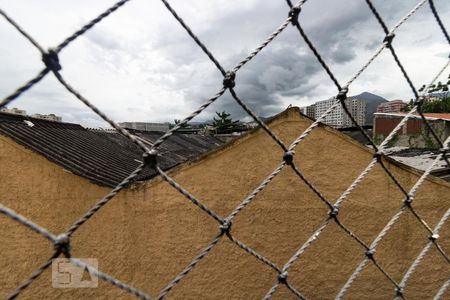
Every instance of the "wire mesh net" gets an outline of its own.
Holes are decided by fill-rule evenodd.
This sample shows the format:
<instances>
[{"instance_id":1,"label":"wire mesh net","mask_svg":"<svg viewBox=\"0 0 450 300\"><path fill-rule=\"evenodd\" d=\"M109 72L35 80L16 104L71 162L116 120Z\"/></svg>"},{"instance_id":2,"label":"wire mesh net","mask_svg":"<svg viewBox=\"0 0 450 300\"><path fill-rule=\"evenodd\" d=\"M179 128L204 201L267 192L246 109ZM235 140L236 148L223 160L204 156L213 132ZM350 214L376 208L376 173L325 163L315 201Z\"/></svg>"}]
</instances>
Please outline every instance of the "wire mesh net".
<instances>
[{"instance_id":1,"label":"wire mesh net","mask_svg":"<svg viewBox=\"0 0 450 300\"><path fill-rule=\"evenodd\" d=\"M0 102L0 108L4 107L20 97L46 76L52 73L65 89L88 107L121 134L130 140L142 150L143 161L133 172L101 199L62 234L57 235L38 225L24 216L1 204L0 212L49 240L55 246L54 254L46 261L19 286L9 294L8 299L12 299L18 296L50 266L54 258L65 256L75 265L86 269L100 279L143 299L162 299L192 271L222 239L228 239L241 249L275 271L278 275L273 281L273 285L266 293L264 299L270 299L282 284L295 296L301 299L306 299L301 286L294 286L288 275L289 270L319 238L326 228L333 223L358 244L364 256L335 297L339 299L344 297L354 282L368 264L372 264L394 287L393 298L406 298L404 291L411 276L423 261L431 247L435 247L448 265L449 259L440 243L440 232L445 225L450 215L449 208L441 216L437 225L433 228L422 218L414 206L416 193L439 161L443 160L450 166L447 156L449 149L450 137L442 141L421 111L425 94L449 65L450 61L445 63L426 87L420 93L415 87L397 55L392 43L396 32L405 22L427 3L446 40L450 45L450 39L447 31L432 0L420 0L410 12L398 21L390 30L371 0L365 1L386 36L371 57L345 85L340 82L308 36L301 24L302 7L307 1L303 0L293 4L290 0L286 0L288 16L274 32L258 47L229 71L225 70L208 48L178 14L167 0L162 0L163 4L219 71L223 76L223 86L201 106L151 144L147 143L117 124L67 82L60 72L62 68L58 58L59 53L74 41L131 0L123 0L118 2L53 48L46 50L4 11L0 9L0 14L41 53L44 67L38 74ZM151 296L127 283L119 281L113 275L104 273L72 256L70 242L72 235L123 189L136 179L145 167L151 167L168 183L188 200L217 222L217 234L183 270L156 295ZM167 139L218 99L227 92L268 135L281 149L284 154L275 170L227 216L221 216L188 191L160 167L158 163L161 156L158 149ZM261 120L238 94L234 88L238 72L289 26L293 26L310 49L337 89L333 105L289 145L285 144L273 130ZM284 168L291 168L301 182L307 186L328 209L327 216L308 239L304 241L285 263L280 266L236 238L231 230L234 218L251 203L256 196L272 182ZM337 106L342 106L347 115L373 148L375 153L371 161L335 202L329 199L314 185L294 162L295 150ZM348 88L377 58L384 51L389 51L411 90L415 100L412 108L390 134L378 146L363 127L358 124L346 104ZM381 167L393 183L403 195L402 205L371 243L366 242L345 225L339 217L340 207L361 182L377 165ZM435 160L420 177L411 189L407 189L386 166L383 156L388 145L407 122L415 114L420 116L422 121L439 145L440 151ZM377 259L376 251L383 239L406 211L410 211L429 234L428 241L423 249L410 265L400 281L396 281L383 266L383 262ZM449 277L436 294L431 296L438 300L443 297L450 283Z\"/></svg>"}]
</instances>

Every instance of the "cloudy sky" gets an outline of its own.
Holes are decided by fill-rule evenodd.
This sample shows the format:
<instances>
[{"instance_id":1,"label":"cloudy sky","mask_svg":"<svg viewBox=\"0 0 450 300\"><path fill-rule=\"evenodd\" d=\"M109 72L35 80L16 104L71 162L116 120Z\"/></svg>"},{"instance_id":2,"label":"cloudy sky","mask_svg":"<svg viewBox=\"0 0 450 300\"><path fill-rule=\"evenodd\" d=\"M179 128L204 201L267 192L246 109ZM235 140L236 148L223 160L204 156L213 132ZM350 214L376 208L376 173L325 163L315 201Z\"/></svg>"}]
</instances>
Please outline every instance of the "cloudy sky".
<instances>
[{"instance_id":1,"label":"cloudy sky","mask_svg":"<svg viewBox=\"0 0 450 300\"><path fill-rule=\"evenodd\" d=\"M63 75L67 81L97 106L116 121L172 121L186 116L221 88L222 76L159 0L132 0L63 50L60 55ZM289 105L302 106L334 96L337 91L295 29L291 25L255 58L237 73L236 93L259 115L266 116L279 112ZM288 9L285 0L168 0L173 7L217 58L225 69L230 69L257 47L287 18ZM303 7L300 17L301 24L342 84L349 80L377 49L385 36L363 0L309 0ZM18 23L45 48L53 47L116 2L111 0L82 0L72 1L50 0L0 0L0 8ZM414 16L397 31L393 44L416 86L427 83L447 60L450 50L426 3ZM38 51L4 20L0 18L0 93L2 98L36 75L43 67ZM80 123L86 126L107 126L97 116L70 94L50 75L9 106L26 109L28 113L55 113L62 116L64 121ZM391 99L410 99L412 95L388 51L384 51L379 57L350 88L350 96L366 91ZM372 0L390 28L398 22L419 0ZM227 110L236 118L243 118L246 113L226 94L194 120L199 121L211 119L215 111ZM450 0L434 0L446 27L450 30Z\"/></svg>"}]
</instances>

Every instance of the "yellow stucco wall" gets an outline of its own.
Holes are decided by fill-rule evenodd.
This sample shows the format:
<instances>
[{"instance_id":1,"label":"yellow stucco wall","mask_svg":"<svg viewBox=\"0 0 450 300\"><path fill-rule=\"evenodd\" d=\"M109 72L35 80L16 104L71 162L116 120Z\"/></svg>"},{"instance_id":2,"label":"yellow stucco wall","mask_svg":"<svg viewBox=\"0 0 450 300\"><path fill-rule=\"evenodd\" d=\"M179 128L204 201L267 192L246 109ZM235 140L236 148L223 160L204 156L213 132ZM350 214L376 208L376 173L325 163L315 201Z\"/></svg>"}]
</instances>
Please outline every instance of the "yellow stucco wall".
<instances>
[{"instance_id":1,"label":"yellow stucco wall","mask_svg":"<svg viewBox=\"0 0 450 300\"><path fill-rule=\"evenodd\" d=\"M72 239L72 254L77 257L98 258L100 270L155 296L219 233L219 224L159 178L151 181L136 184L118 195L75 233ZM64 231L109 191L71 173L0 135L0 202L24 215L56 234ZM273 261L281 267L326 217L327 208L295 175L291 169L286 168L233 221L232 232L235 237ZM283 153L263 131L257 131L201 159L174 169L168 174L219 215L225 217L281 163ZM224 237L198 266L169 293L168 299L260 299L276 281L277 273L242 250ZM331 129L322 127L315 130L296 150L295 161L304 174L333 203L371 160L372 154L357 143ZM310 299L332 299L364 255L364 249L332 223L289 271L289 281ZM401 205L402 195L380 167L376 167L344 203L339 216L341 221L369 244ZM54 252L50 242L0 214L0 298L4 297L24 280ZM428 234L408 211L382 242L375 256L397 282L426 242ZM48 298L134 299L131 295L101 280L98 289L55 289L51 287L51 269L47 269L21 296L25 299ZM412 277L406 291L408 299L426 299L435 294L448 276L448 266L435 249L431 249L428 256ZM432 228L448 207L450 200L450 185L437 178L424 182L413 205ZM395 288L370 262L348 293L347 299L391 299ZM287 145L312 122L300 116L295 108L278 117L270 125ZM386 163L406 187L410 188L419 177L415 172ZM441 245L450 250L450 230L447 224L441 234ZM282 285L273 299L292 299L292 295Z\"/></svg>"}]
</instances>

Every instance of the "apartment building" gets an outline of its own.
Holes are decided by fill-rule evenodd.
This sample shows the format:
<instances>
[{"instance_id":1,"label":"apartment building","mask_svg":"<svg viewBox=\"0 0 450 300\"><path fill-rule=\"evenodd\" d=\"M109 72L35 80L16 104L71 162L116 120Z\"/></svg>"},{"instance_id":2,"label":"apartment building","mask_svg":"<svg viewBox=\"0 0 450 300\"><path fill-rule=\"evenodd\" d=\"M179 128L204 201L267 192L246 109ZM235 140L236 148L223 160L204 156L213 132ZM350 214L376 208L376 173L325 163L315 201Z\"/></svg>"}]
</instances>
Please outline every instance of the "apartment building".
<instances>
[{"instance_id":1,"label":"apartment building","mask_svg":"<svg viewBox=\"0 0 450 300\"><path fill-rule=\"evenodd\" d=\"M381 103L377 108L377 112L382 113L398 113L403 111L403 109L408 105L401 100L394 100L389 102Z\"/></svg>"},{"instance_id":2,"label":"apartment building","mask_svg":"<svg viewBox=\"0 0 450 300\"><path fill-rule=\"evenodd\" d=\"M308 106L300 108L301 112L305 115L311 118L312 119L316 119L316 104L313 104Z\"/></svg>"},{"instance_id":3,"label":"apartment building","mask_svg":"<svg viewBox=\"0 0 450 300\"><path fill-rule=\"evenodd\" d=\"M354 125L352 121L342 106L343 105L338 105L325 118L323 122L328 125L336 128L340 128L353 127ZM365 100L354 98L347 98L345 101L347 108L354 118L356 122L360 125L364 125L365 121L365 111L366 107ZM316 119L322 115L334 104L336 100L332 98L332 99L325 100L316 102L315 107L315 113Z\"/></svg>"}]
</instances>

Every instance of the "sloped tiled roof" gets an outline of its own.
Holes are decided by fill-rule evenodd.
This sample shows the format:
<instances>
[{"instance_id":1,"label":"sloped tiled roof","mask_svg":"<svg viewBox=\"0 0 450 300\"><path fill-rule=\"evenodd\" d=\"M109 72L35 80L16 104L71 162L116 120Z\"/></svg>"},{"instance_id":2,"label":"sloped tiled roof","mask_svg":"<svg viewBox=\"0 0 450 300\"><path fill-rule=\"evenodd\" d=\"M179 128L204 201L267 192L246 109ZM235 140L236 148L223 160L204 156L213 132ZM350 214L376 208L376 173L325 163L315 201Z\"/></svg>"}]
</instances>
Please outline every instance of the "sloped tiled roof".
<instances>
[{"instance_id":1,"label":"sloped tiled roof","mask_svg":"<svg viewBox=\"0 0 450 300\"><path fill-rule=\"evenodd\" d=\"M450 114L446 113L426 113L424 114L426 117L430 117L439 119L450 120Z\"/></svg>"},{"instance_id":2,"label":"sloped tiled roof","mask_svg":"<svg viewBox=\"0 0 450 300\"><path fill-rule=\"evenodd\" d=\"M0 133L12 139L18 143L44 156L49 160L77 175L84 177L97 184L113 187L119 183L137 167L142 159L142 152L138 147L125 137L115 132L87 129L77 124L53 122L24 116L0 113ZM160 166L166 170L224 144L221 140L208 136L175 134L158 147L162 155L159 160ZM145 132L133 131L133 133L148 141L153 142L164 133L160 132ZM154 176L155 172L149 169L145 169L136 180L144 180Z\"/></svg>"},{"instance_id":3,"label":"sloped tiled roof","mask_svg":"<svg viewBox=\"0 0 450 300\"><path fill-rule=\"evenodd\" d=\"M424 113L423 115L428 119L432 120L439 119L450 121L450 114L446 113ZM403 117L407 115L407 113L405 112L387 113L379 112L378 112L373 115L380 116L394 116ZM418 113L414 113L410 118L421 118L419 114Z\"/></svg>"}]
</instances>

